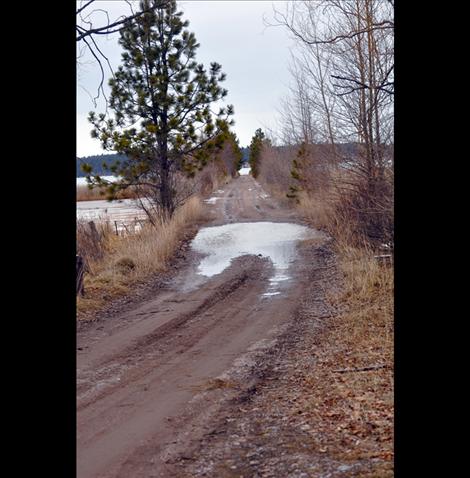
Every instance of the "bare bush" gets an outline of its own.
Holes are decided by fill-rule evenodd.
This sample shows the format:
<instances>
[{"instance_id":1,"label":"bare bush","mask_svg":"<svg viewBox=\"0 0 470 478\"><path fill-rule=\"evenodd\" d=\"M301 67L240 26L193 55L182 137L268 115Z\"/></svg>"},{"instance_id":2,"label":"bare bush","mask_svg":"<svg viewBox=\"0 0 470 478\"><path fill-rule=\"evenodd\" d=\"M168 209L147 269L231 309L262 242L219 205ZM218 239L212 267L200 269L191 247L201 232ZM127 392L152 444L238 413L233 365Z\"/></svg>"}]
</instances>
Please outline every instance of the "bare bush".
<instances>
[{"instance_id":1,"label":"bare bush","mask_svg":"<svg viewBox=\"0 0 470 478\"><path fill-rule=\"evenodd\" d=\"M261 184L271 193L279 197L285 198L291 182L291 177L290 175L292 159L294 158L296 148L291 146L276 147L265 145L262 150L259 165L259 172L258 179Z\"/></svg>"}]
</instances>

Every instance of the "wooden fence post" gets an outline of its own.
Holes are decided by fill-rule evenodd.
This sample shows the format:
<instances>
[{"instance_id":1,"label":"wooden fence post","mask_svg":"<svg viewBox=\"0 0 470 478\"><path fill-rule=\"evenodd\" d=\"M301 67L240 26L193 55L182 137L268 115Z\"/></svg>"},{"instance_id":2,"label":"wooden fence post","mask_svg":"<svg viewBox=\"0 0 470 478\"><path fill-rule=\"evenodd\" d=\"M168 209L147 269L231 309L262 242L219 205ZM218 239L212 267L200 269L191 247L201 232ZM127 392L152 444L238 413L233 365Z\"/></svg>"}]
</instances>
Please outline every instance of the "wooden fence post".
<instances>
[{"instance_id":1,"label":"wooden fence post","mask_svg":"<svg viewBox=\"0 0 470 478\"><path fill-rule=\"evenodd\" d=\"M83 296L85 295L84 284L84 278L85 264L83 258L79 255L77 253L76 258L76 291L77 295Z\"/></svg>"},{"instance_id":2,"label":"wooden fence post","mask_svg":"<svg viewBox=\"0 0 470 478\"><path fill-rule=\"evenodd\" d=\"M89 224L88 222L91 232L93 241L98 243L100 236L97 229L95 224L94 221L89 221Z\"/></svg>"}]
</instances>

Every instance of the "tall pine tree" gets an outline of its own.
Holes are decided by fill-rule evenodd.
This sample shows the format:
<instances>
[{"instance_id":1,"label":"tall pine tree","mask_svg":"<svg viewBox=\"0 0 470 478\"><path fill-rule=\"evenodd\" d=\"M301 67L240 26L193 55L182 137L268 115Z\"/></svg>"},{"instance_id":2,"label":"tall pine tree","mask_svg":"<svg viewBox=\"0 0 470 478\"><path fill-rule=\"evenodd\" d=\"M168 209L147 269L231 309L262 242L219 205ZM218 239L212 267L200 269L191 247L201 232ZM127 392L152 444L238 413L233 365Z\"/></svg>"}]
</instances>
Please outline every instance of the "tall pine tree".
<instances>
[{"instance_id":1,"label":"tall pine tree","mask_svg":"<svg viewBox=\"0 0 470 478\"><path fill-rule=\"evenodd\" d=\"M265 139L265 135L259 127L255 132L255 134L252 138L249 148L249 162L251 169L251 173L254 178L258 177L259 171L259 165L262 148L264 139Z\"/></svg>"},{"instance_id":2,"label":"tall pine tree","mask_svg":"<svg viewBox=\"0 0 470 478\"><path fill-rule=\"evenodd\" d=\"M89 120L94 126L92 136L99 139L104 149L125 155L127 159L112 165L108 168L122 178L120 182L109 184L85 166L91 185L105 186L111 199L118 191L132 186L144 194L165 218L171 216L182 200L178 196L178 175L182 172L192 176L206 164L216 150L220 149L227 134L229 125L234 124L229 119L233 112L233 106L221 107L216 114L210 106L227 96L227 91L219 85L226 79L219 63L211 63L209 70L195 61L196 50L199 46L194 35L186 29L190 22L182 20L182 12L177 12L176 1L170 1L165 8L161 8L156 0L141 0L140 9L149 11L128 23L122 31L119 42L123 49L121 65L109 83L111 87L109 106L114 113L114 117L107 117L103 114L90 113Z\"/></svg>"}]
</instances>

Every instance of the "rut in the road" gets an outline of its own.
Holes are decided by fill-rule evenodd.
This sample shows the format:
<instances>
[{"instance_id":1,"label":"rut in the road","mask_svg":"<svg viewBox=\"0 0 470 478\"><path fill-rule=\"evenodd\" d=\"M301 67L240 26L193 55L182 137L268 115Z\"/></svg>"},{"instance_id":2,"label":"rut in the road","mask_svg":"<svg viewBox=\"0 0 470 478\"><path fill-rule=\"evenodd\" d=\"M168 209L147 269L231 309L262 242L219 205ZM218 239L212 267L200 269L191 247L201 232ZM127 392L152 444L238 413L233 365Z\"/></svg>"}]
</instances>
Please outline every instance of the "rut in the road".
<instances>
[{"instance_id":1,"label":"rut in the road","mask_svg":"<svg viewBox=\"0 0 470 478\"><path fill-rule=\"evenodd\" d=\"M141 365L144 359L148 362L149 367L154 368L155 364L171 360L168 355L180 354L182 350L190 347L200 339L218 318L209 313L212 306L219 305L237 290L254 280L258 281L263 277L267 279L268 260L250 257L243 259L244 267L239 274L235 274L220 286L210 291L210 295L192 310L175 317L146 335L139 338L123 350L120 350L118 356L111 355L105 358L100 364L100 368L94 370L90 379L81 383L77 388L78 403L77 411L87 407L115 389L122 387L126 379L125 373L139 365L139 373L132 373L132 381L144 377L148 370ZM95 384L98 380L101 383L107 383L106 387L96 390ZM200 324L201 314L204 314L204 324ZM113 379L113 375L119 375L119 379Z\"/></svg>"}]
</instances>

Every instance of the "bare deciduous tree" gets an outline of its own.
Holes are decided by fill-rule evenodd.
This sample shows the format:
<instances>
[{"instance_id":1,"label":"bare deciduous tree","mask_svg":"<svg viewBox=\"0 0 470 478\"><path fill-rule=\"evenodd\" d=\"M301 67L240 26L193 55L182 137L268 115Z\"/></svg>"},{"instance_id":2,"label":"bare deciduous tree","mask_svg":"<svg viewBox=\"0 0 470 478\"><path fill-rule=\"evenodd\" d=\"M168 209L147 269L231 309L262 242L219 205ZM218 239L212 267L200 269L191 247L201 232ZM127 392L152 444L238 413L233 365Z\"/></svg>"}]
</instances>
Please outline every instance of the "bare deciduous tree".
<instances>
[{"instance_id":1,"label":"bare deciduous tree","mask_svg":"<svg viewBox=\"0 0 470 478\"><path fill-rule=\"evenodd\" d=\"M283 101L283 136L289 143L304 144L302 167L313 166L312 159L321 160L318 154L306 153L313 150L308 145L315 142L330 144L328 157L323 157L341 169L335 176L335 187L337 194L364 227L369 238L382 238L393 234L393 164L392 148L393 136L394 57L393 41L394 25L392 0L319 0L290 2L284 12L274 9L274 24L285 26L298 44L292 59L293 86L288 99ZM305 133L315 124L316 141L312 141L312 136ZM345 142L353 147L345 147Z\"/></svg>"}]
</instances>

